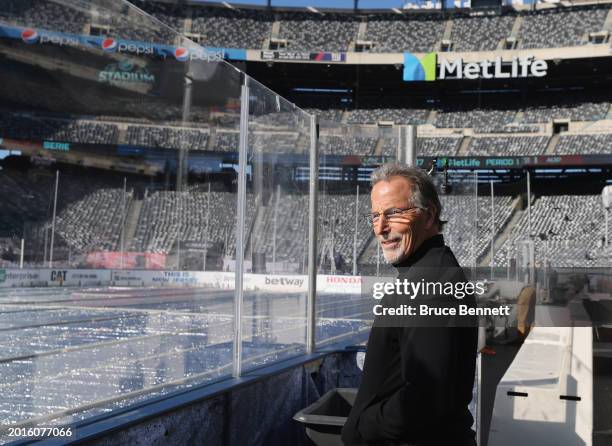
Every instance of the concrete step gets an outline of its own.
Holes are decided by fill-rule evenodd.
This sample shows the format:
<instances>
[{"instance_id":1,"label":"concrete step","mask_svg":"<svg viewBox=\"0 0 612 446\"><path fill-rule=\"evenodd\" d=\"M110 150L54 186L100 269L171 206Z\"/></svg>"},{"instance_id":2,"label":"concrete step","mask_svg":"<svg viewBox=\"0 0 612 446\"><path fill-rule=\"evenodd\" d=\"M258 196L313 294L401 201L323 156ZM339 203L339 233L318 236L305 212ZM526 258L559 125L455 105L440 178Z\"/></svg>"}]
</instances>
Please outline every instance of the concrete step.
<instances>
[{"instance_id":1,"label":"concrete step","mask_svg":"<svg viewBox=\"0 0 612 446\"><path fill-rule=\"evenodd\" d=\"M464 137L462 141L456 154L456 156L466 156L470 145L472 140L472 136L464 136Z\"/></svg>"},{"instance_id":2,"label":"concrete step","mask_svg":"<svg viewBox=\"0 0 612 446\"><path fill-rule=\"evenodd\" d=\"M129 250L136 231L140 214L142 208L143 202L142 200L131 200L128 208L126 220L125 224L124 245L126 248L126 250Z\"/></svg>"},{"instance_id":3,"label":"concrete step","mask_svg":"<svg viewBox=\"0 0 612 446\"><path fill-rule=\"evenodd\" d=\"M549 140L545 151L545 154L554 154L556 146L559 140L560 136L559 134L553 134Z\"/></svg>"}]
</instances>

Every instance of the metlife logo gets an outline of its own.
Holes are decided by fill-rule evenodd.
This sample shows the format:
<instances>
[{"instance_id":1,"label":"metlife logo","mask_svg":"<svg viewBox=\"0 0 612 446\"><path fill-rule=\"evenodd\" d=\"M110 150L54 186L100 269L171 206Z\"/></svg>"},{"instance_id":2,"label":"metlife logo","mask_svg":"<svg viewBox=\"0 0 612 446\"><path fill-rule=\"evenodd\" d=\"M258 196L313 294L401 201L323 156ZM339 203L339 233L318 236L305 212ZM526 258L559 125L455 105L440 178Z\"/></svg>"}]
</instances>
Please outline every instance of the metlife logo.
<instances>
[{"instance_id":1,"label":"metlife logo","mask_svg":"<svg viewBox=\"0 0 612 446\"><path fill-rule=\"evenodd\" d=\"M408 53L404 53L404 68L403 81L436 81L437 54L434 52L426 54L420 61L415 55Z\"/></svg>"},{"instance_id":2,"label":"metlife logo","mask_svg":"<svg viewBox=\"0 0 612 446\"><path fill-rule=\"evenodd\" d=\"M461 58L450 60L438 60L437 54L432 52L419 59L411 53L404 53L404 65L403 80L408 82L421 81L434 81L438 79L502 79L536 77L543 77L547 75L548 69L548 64L545 60L537 59L532 56L520 57L514 57L509 61L505 61L500 57L490 60L484 60L476 62L466 62Z\"/></svg>"}]
</instances>

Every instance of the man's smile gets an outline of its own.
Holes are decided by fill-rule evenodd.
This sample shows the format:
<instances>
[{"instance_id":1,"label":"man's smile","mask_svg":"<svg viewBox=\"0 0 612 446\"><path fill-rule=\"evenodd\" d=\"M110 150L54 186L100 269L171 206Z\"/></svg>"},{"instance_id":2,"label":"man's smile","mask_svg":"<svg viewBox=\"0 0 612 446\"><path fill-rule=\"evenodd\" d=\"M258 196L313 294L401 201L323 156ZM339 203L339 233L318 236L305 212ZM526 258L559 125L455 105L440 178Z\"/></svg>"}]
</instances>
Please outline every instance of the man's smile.
<instances>
[{"instance_id":1,"label":"man's smile","mask_svg":"<svg viewBox=\"0 0 612 446\"><path fill-rule=\"evenodd\" d=\"M398 244L399 246L400 239L390 239L388 240L381 240L380 242L383 249L392 249L397 248Z\"/></svg>"}]
</instances>

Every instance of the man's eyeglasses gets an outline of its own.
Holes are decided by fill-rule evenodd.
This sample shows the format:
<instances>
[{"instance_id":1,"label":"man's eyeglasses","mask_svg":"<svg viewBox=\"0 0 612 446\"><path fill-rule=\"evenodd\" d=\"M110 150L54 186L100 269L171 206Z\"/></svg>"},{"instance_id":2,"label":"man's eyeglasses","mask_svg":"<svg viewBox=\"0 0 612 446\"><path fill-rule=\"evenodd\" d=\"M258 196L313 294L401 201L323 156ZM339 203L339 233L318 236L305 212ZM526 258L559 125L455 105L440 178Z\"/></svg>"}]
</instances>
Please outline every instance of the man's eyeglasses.
<instances>
[{"instance_id":1,"label":"man's eyeglasses","mask_svg":"<svg viewBox=\"0 0 612 446\"><path fill-rule=\"evenodd\" d=\"M411 207L407 208L393 208L389 209L382 213L376 212L365 214L365 218L371 226L375 225L380 221L381 215L384 216L385 220L391 223L401 221L403 217L405 217L415 213L414 211L421 209L423 209L419 207Z\"/></svg>"}]
</instances>

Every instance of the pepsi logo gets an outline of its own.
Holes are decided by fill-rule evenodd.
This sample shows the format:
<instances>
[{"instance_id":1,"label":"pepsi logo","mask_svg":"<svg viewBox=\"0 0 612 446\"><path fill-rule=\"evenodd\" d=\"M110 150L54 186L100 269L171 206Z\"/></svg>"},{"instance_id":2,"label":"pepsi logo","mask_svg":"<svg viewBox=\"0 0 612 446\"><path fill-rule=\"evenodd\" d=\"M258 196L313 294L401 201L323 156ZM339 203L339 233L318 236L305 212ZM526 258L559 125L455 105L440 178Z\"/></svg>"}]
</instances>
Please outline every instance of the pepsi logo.
<instances>
[{"instance_id":1,"label":"pepsi logo","mask_svg":"<svg viewBox=\"0 0 612 446\"><path fill-rule=\"evenodd\" d=\"M117 42L115 39L111 38L105 38L101 43L101 47L104 51L108 52L112 52L116 51L117 47Z\"/></svg>"},{"instance_id":2,"label":"pepsi logo","mask_svg":"<svg viewBox=\"0 0 612 446\"><path fill-rule=\"evenodd\" d=\"M174 51L174 56L178 61L183 62L187 60L189 56L189 51L187 48L181 47L177 47Z\"/></svg>"},{"instance_id":3,"label":"pepsi logo","mask_svg":"<svg viewBox=\"0 0 612 446\"><path fill-rule=\"evenodd\" d=\"M23 30L21 34L21 38L25 43L30 44L37 42L38 38L39 37L37 31L33 29L28 28Z\"/></svg>"}]
</instances>

